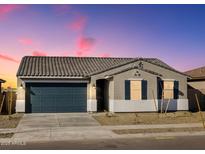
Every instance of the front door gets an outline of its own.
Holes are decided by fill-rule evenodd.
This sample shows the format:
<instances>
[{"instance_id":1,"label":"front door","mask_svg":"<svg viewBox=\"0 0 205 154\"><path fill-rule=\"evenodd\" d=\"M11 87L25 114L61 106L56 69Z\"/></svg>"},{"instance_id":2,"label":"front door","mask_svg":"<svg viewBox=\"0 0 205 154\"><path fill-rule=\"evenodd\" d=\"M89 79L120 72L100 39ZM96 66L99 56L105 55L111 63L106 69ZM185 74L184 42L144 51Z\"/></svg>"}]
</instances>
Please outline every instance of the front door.
<instances>
[{"instance_id":1,"label":"front door","mask_svg":"<svg viewBox=\"0 0 205 154\"><path fill-rule=\"evenodd\" d=\"M102 112L106 110L108 110L109 96L109 84L108 80L104 79L99 79L101 80L97 80L96 83L96 89L97 105L97 110L98 112Z\"/></svg>"}]
</instances>

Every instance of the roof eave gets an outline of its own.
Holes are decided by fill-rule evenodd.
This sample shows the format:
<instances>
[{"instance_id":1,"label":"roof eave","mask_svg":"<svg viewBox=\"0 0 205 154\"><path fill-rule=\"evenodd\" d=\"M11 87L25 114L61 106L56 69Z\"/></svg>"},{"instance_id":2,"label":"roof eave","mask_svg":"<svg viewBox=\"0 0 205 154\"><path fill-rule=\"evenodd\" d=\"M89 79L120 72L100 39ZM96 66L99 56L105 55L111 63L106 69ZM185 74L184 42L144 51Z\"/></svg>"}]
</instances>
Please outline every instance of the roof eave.
<instances>
[{"instance_id":1,"label":"roof eave","mask_svg":"<svg viewBox=\"0 0 205 154\"><path fill-rule=\"evenodd\" d=\"M189 78L188 81L200 81L205 80L205 77L191 77L193 78Z\"/></svg>"},{"instance_id":2,"label":"roof eave","mask_svg":"<svg viewBox=\"0 0 205 154\"><path fill-rule=\"evenodd\" d=\"M140 61L146 62L157 66L160 67L161 67L168 70L179 74L188 77L186 78L191 78L191 76L189 76L186 74L181 72L174 69L169 69L163 66L162 66L155 64L143 59L144 58L137 58L133 59L133 60L123 64L116 66L110 68L102 71L91 73L90 76L92 76L105 72L119 67L130 64L135 62Z\"/></svg>"},{"instance_id":3,"label":"roof eave","mask_svg":"<svg viewBox=\"0 0 205 154\"><path fill-rule=\"evenodd\" d=\"M5 83L7 81L5 80L0 79L0 83Z\"/></svg>"},{"instance_id":4,"label":"roof eave","mask_svg":"<svg viewBox=\"0 0 205 154\"><path fill-rule=\"evenodd\" d=\"M89 76L16 76L20 79L89 79Z\"/></svg>"}]
</instances>

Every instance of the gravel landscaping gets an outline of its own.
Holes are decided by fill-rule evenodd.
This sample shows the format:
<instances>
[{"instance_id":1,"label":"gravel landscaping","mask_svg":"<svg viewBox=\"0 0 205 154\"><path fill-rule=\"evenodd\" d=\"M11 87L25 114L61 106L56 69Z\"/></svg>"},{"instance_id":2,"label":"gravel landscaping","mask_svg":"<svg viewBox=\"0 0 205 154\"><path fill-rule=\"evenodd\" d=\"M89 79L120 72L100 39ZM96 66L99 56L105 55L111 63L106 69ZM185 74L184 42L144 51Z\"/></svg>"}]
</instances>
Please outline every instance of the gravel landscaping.
<instances>
[{"instance_id":1,"label":"gravel landscaping","mask_svg":"<svg viewBox=\"0 0 205 154\"><path fill-rule=\"evenodd\" d=\"M16 128L19 122L23 115L24 114L18 113L11 115L0 115L0 128Z\"/></svg>"},{"instance_id":2,"label":"gravel landscaping","mask_svg":"<svg viewBox=\"0 0 205 154\"><path fill-rule=\"evenodd\" d=\"M188 132L201 131L205 131L205 128L201 127L194 127L190 128L160 128L144 129L127 129L115 130L111 130L115 133L120 135L121 133L121 135L124 134L131 134L146 133L158 133L173 132Z\"/></svg>"},{"instance_id":3,"label":"gravel landscaping","mask_svg":"<svg viewBox=\"0 0 205 154\"><path fill-rule=\"evenodd\" d=\"M0 138L11 138L14 134L15 133L0 133Z\"/></svg>"},{"instance_id":4,"label":"gravel landscaping","mask_svg":"<svg viewBox=\"0 0 205 154\"><path fill-rule=\"evenodd\" d=\"M93 114L93 117L102 125L126 125L145 124L171 124L190 123L201 123L201 121L202 121L199 113L197 112L194 113L190 112L172 112L170 113L165 114L157 113L117 113L113 114L105 113L99 113ZM205 118L205 112L203 112L204 120Z\"/></svg>"}]
</instances>

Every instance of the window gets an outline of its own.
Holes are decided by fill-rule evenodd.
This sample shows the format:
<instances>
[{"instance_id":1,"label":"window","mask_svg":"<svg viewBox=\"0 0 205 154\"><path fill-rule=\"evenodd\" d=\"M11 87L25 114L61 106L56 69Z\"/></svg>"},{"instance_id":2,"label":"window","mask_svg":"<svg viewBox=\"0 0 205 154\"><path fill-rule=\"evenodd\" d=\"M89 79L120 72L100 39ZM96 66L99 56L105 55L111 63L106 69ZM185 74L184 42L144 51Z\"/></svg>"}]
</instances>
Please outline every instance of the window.
<instances>
[{"instance_id":1,"label":"window","mask_svg":"<svg viewBox=\"0 0 205 154\"><path fill-rule=\"evenodd\" d=\"M142 83L141 85L141 80L131 80L130 83L130 94L131 100L140 100L141 98L142 93L141 95L141 89Z\"/></svg>"},{"instance_id":2,"label":"window","mask_svg":"<svg viewBox=\"0 0 205 154\"><path fill-rule=\"evenodd\" d=\"M125 80L125 99L128 100L136 100L147 99L147 81L145 80Z\"/></svg>"},{"instance_id":3,"label":"window","mask_svg":"<svg viewBox=\"0 0 205 154\"><path fill-rule=\"evenodd\" d=\"M164 81L164 99L173 99L174 97L174 81Z\"/></svg>"},{"instance_id":4,"label":"window","mask_svg":"<svg viewBox=\"0 0 205 154\"><path fill-rule=\"evenodd\" d=\"M158 80L158 99L178 99L179 97L179 81L173 80Z\"/></svg>"}]
</instances>

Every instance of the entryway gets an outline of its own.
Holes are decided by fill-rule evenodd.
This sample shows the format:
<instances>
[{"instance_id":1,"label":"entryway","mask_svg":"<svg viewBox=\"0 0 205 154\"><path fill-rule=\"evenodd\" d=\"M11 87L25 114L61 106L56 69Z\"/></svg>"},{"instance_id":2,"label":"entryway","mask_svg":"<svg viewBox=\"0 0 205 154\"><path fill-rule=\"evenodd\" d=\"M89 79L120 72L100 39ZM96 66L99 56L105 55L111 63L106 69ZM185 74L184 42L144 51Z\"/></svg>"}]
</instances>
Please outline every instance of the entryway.
<instances>
[{"instance_id":1,"label":"entryway","mask_svg":"<svg viewBox=\"0 0 205 154\"><path fill-rule=\"evenodd\" d=\"M96 90L97 106L97 112L104 112L105 110L108 111L109 97L109 81L105 79L100 79L96 81Z\"/></svg>"}]
</instances>

